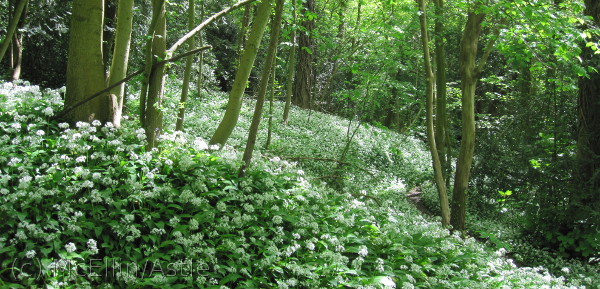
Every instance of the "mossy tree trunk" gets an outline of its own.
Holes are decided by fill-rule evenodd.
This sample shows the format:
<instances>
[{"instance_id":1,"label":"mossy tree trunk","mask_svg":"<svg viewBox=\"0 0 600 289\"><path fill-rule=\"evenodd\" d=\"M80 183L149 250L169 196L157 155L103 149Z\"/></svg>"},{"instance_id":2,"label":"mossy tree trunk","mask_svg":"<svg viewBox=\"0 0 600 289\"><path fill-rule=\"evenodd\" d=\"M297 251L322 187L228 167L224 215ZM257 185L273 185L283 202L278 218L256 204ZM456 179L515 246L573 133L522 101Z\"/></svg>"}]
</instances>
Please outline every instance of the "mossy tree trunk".
<instances>
[{"instance_id":1,"label":"mossy tree trunk","mask_svg":"<svg viewBox=\"0 0 600 289\"><path fill-rule=\"evenodd\" d=\"M425 76L427 84L426 89L426 119L427 135L430 153L431 153L434 171L434 178L439 195L442 221L442 226L448 226L450 223L450 218L449 203L447 194L446 185L443 174L443 168L440 159L439 151L436 145L436 133L434 129L434 118L433 114L434 108L434 96L435 78L432 70L431 59L429 48L429 39L427 27L426 6L424 0L417 0L420 15L421 39L423 51Z\"/></svg>"},{"instance_id":2,"label":"mossy tree trunk","mask_svg":"<svg viewBox=\"0 0 600 289\"><path fill-rule=\"evenodd\" d=\"M250 164L257 137L258 131L262 116L262 112L271 72L274 66L277 50L277 46L279 42L279 35L281 28L281 23L284 0L276 0L276 13L271 25L270 41L266 58L263 70L261 74L261 78L259 86L259 91L247 141L242 160L242 165L239 172L240 177L244 175L246 169Z\"/></svg>"},{"instance_id":3,"label":"mossy tree trunk","mask_svg":"<svg viewBox=\"0 0 600 289\"><path fill-rule=\"evenodd\" d=\"M144 124L144 128L146 132L147 145L146 149L151 150L158 145L158 139L162 132L163 124L163 116L162 107L164 95L164 87L165 63L152 67L149 77L147 98ZM153 10L153 16L156 20L156 25L152 42L151 50L152 60L152 65L157 62L166 58L166 31L165 0L152 0Z\"/></svg>"},{"instance_id":4,"label":"mossy tree trunk","mask_svg":"<svg viewBox=\"0 0 600 289\"><path fill-rule=\"evenodd\" d=\"M447 142L447 89L446 84L447 80L446 71L447 70L446 63L444 13L444 0L434 0L435 10L434 32L435 56L436 67L435 72L436 102L435 107L436 111L435 124L435 134L436 144L444 179L448 180L450 172L449 160L447 160L448 153Z\"/></svg>"},{"instance_id":5,"label":"mossy tree trunk","mask_svg":"<svg viewBox=\"0 0 600 289\"><path fill-rule=\"evenodd\" d=\"M213 135L209 143L212 145L217 144L223 146L226 142L233 131L237 123L241 108L243 94L246 88L249 77L253 67L254 63L262 37L271 12L271 1L265 0L258 5L258 11L251 28L250 34L246 42L244 51L242 55L241 61L236 74L232 89L229 95L229 99L225 114L217 129Z\"/></svg>"},{"instance_id":6,"label":"mossy tree trunk","mask_svg":"<svg viewBox=\"0 0 600 289\"><path fill-rule=\"evenodd\" d=\"M94 93L102 90L106 87L102 48L103 34L104 0L73 0L67 67L67 78L65 102L66 108ZM110 116L110 104L108 95L102 95L78 107L67 114L66 119L71 122L83 121L90 122L94 120L98 120L104 123L112 120Z\"/></svg>"},{"instance_id":7,"label":"mossy tree trunk","mask_svg":"<svg viewBox=\"0 0 600 289\"><path fill-rule=\"evenodd\" d=\"M461 75L462 105L462 136L459 155L457 161L453 192L451 216L451 223L454 229L463 232L465 228L466 212L467 190L474 153L475 141L475 91L479 73L476 61L478 48L479 38L481 31L481 25L486 14L475 12L480 4L475 4L476 7L469 12L467 22L464 29L460 45L459 58L460 71Z\"/></svg>"},{"instance_id":8,"label":"mossy tree trunk","mask_svg":"<svg viewBox=\"0 0 600 289\"><path fill-rule=\"evenodd\" d=\"M131 40L133 15L133 10L134 0L120 0L117 9L117 21L116 25L114 49L111 64L108 84L110 85L114 84L127 76L128 64ZM121 123L125 94L125 82L110 91L111 108L113 109L112 117L114 126L119 127Z\"/></svg>"}]
</instances>

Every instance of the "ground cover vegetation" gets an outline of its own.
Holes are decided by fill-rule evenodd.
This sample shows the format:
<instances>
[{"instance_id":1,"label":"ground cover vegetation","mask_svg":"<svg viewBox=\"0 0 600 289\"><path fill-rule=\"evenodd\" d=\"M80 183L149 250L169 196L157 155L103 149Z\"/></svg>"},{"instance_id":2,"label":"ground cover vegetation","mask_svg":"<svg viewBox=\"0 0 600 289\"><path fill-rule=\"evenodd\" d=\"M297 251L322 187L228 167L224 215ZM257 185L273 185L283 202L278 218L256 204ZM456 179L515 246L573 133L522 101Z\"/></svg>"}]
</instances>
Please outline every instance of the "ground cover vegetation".
<instances>
[{"instance_id":1,"label":"ground cover vegetation","mask_svg":"<svg viewBox=\"0 0 600 289\"><path fill-rule=\"evenodd\" d=\"M105 287L143 287L264 288L318 288L343 287L358 288L525 287L575 288L592 283L593 276L552 277L543 267L518 269L511 260L504 257L505 249L489 247L443 228L435 219L428 219L410 205L404 195L408 186L425 181L429 172L427 154L419 140L364 125L360 128L347 161L356 167L345 169L344 190L334 190L318 180L335 165L303 160L303 167L285 158L300 148L315 147L325 157L339 153L340 147L322 146L324 139L344 138L349 121L338 117L292 109L290 119L296 124L293 129L274 129L274 148L261 154L244 178L236 176L242 153L233 147L211 152L200 132L220 119L208 119L209 112L222 107L227 100L223 95L200 107L190 108L190 121L198 124L199 132L165 134L159 151L145 152L145 133L136 126L134 120L125 121L120 129L98 123L79 123L74 127L48 120L61 106L60 91L41 91L36 86L16 86L5 82L1 91L7 107L2 111L2 220L3 286L8 288L41 285L60 288ZM250 122L252 103L247 102L241 119L246 125ZM388 144L400 149L396 154L390 154ZM243 142L243 131L231 143ZM314 131L315 123L328 124ZM281 112L284 104L278 103L276 112Z\"/></svg>"},{"instance_id":2,"label":"ground cover vegetation","mask_svg":"<svg viewBox=\"0 0 600 289\"><path fill-rule=\"evenodd\" d=\"M83 287L326 288L598 288L600 256L600 181L599 72L600 8L595 0L448 1L182 0L167 1L99 0L11 0L0 3L0 75L8 80L0 87L0 221L0 287L78 288Z\"/></svg>"}]
</instances>

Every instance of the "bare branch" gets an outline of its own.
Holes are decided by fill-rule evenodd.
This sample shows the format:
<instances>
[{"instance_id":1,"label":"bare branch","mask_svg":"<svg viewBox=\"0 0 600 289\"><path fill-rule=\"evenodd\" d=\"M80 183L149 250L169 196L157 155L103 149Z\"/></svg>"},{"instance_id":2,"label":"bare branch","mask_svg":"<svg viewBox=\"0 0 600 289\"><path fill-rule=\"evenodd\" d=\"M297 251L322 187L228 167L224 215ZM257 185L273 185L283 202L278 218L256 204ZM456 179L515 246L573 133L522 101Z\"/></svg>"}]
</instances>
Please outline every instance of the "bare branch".
<instances>
[{"instance_id":1,"label":"bare branch","mask_svg":"<svg viewBox=\"0 0 600 289\"><path fill-rule=\"evenodd\" d=\"M198 33L208 25L222 17L230 12L253 2L257 0L243 0L215 14L208 18L200 24L195 28L182 37L167 50L167 56L173 53L182 45L189 39L194 36Z\"/></svg>"}]
</instances>

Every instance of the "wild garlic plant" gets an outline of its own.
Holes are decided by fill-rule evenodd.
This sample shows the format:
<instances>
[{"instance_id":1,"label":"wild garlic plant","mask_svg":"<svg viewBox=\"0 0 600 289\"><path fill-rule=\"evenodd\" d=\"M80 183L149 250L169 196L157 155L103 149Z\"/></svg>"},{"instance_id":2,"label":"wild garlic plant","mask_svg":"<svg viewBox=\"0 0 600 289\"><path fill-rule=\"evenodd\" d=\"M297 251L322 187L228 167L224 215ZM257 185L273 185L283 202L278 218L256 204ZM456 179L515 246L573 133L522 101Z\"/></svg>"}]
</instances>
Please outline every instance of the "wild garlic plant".
<instances>
[{"instance_id":1,"label":"wild garlic plant","mask_svg":"<svg viewBox=\"0 0 600 289\"><path fill-rule=\"evenodd\" d=\"M471 238L463 239L424 217L407 203L403 194L408 185L426 176L426 161L421 160L417 142L407 137L404 146L386 132L364 128L353 147L350 158L362 167L347 172L344 190L339 191L317 182L318 174L331 168L321 163L311 165L297 164L285 157L294 152L336 153L340 147L324 145L321 135L331 128L325 137L343 136L344 120L319 114L309 116L294 110L296 124L289 129L279 126L274 150L260 152L246 178L237 178L240 154L235 148L243 140L234 138L231 145L213 152L200 131L207 128L198 120L214 118L216 107L193 108L188 118L192 127L187 133L165 133L158 151L144 152L144 131L130 119L119 129L103 123L79 123L73 126L49 121L53 113L60 110L60 91L40 91L37 87L1 84L0 99L6 104L0 112L0 220L0 287L43 286L58 288L136 287L263 288L579 288L577 283L553 277L541 268L518 268L500 251L491 250ZM371 139L379 136L404 150L386 153L390 148ZM395 175L391 169L378 167L372 158L393 168L406 167ZM330 124L320 126L320 132L311 132L312 121ZM363 170L376 173L375 178Z\"/></svg>"}]
</instances>

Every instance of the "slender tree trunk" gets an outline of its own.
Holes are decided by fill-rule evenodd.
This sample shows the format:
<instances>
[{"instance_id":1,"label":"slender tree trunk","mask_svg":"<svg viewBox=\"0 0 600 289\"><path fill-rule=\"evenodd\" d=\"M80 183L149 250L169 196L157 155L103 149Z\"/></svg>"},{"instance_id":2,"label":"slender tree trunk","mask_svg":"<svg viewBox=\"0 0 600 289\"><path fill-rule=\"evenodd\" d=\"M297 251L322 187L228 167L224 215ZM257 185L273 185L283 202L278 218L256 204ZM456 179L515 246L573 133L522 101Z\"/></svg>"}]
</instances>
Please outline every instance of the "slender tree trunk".
<instances>
[{"instance_id":1,"label":"slender tree trunk","mask_svg":"<svg viewBox=\"0 0 600 289\"><path fill-rule=\"evenodd\" d=\"M161 64L151 70L148 85L147 103L146 110L144 127L146 132L146 139L148 143L146 149L149 151L158 146L158 137L162 134L163 118L162 106L164 94L164 85L165 65ZM156 24L155 36L152 42L152 53L153 57L152 64L166 58L166 21L164 0L153 0L153 18L156 18Z\"/></svg>"},{"instance_id":2,"label":"slender tree trunk","mask_svg":"<svg viewBox=\"0 0 600 289\"><path fill-rule=\"evenodd\" d=\"M12 71L11 76L12 82L20 79L22 69L23 37L21 33L16 32L12 39L11 46L11 67Z\"/></svg>"},{"instance_id":3,"label":"slender tree trunk","mask_svg":"<svg viewBox=\"0 0 600 289\"><path fill-rule=\"evenodd\" d=\"M197 96L200 100L202 94L201 90L203 86L203 75L204 57L204 53L202 50L198 56L198 64L197 87ZM203 19L205 14L204 1L205 0L201 0L200 3L200 19ZM200 31L197 37L198 37L199 46L201 47L204 46L203 36L201 32Z\"/></svg>"},{"instance_id":4,"label":"slender tree trunk","mask_svg":"<svg viewBox=\"0 0 600 289\"><path fill-rule=\"evenodd\" d=\"M292 100L294 104L306 109L310 108L313 100L312 98L313 78L313 65L315 46L314 48L312 37L313 30L315 29L315 23L313 19L305 17L305 20L302 21L303 30L299 37L299 41L298 64L296 72L293 98ZM307 0L304 7L305 13L314 13L315 9L315 0Z\"/></svg>"},{"instance_id":5,"label":"slender tree trunk","mask_svg":"<svg viewBox=\"0 0 600 289\"><path fill-rule=\"evenodd\" d=\"M111 64L108 84L111 85L126 77L127 73L129 55L130 49L132 28L134 0L120 0L117 9L117 21L116 25L114 49ZM113 88L110 92L110 98L112 102L111 106L113 110L112 117L112 121L115 126L119 127L121 123L125 94L125 82L117 87Z\"/></svg>"},{"instance_id":6,"label":"slender tree trunk","mask_svg":"<svg viewBox=\"0 0 600 289\"><path fill-rule=\"evenodd\" d=\"M4 37L0 43L0 61L2 60L5 54L9 47L14 35L16 31L22 15L28 1L29 0L19 0L15 5L14 13L8 26L7 33Z\"/></svg>"},{"instance_id":7,"label":"slender tree trunk","mask_svg":"<svg viewBox=\"0 0 600 289\"><path fill-rule=\"evenodd\" d=\"M11 59L10 64L12 72L11 75L12 82L20 79L22 70L23 42L23 34L18 31L23 28L25 24L25 20L27 16L28 11L29 1L25 6L24 10L22 13L11 43ZM10 14L14 16L14 11Z\"/></svg>"},{"instance_id":8,"label":"slender tree trunk","mask_svg":"<svg viewBox=\"0 0 600 289\"><path fill-rule=\"evenodd\" d=\"M186 58L186 64L184 72L183 84L182 91L180 99L178 116L176 123L176 131L183 131L183 124L184 120L188 94L190 85L191 74L194 57L194 55L191 55ZM188 29L191 30L195 27L195 0L189 0L188 17ZM191 49L195 48L195 37L191 37L188 41L188 47L191 51Z\"/></svg>"},{"instance_id":9,"label":"slender tree trunk","mask_svg":"<svg viewBox=\"0 0 600 289\"><path fill-rule=\"evenodd\" d=\"M239 115L241 109L242 99L258 50L271 10L271 1L264 0L258 5L258 12L253 23L248 39L246 42L242 60L238 68L232 89L229 96L229 99L224 117L210 140L211 145L215 144L224 145L231 134L237 123Z\"/></svg>"},{"instance_id":10,"label":"slender tree trunk","mask_svg":"<svg viewBox=\"0 0 600 289\"><path fill-rule=\"evenodd\" d=\"M486 14L469 11L468 16L461 41L459 60L461 76L462 102L462 136L459 155L456 166L457 166L455 177L452 202L451 219L451 224L455 230L464 231L465 227L466 213L467 189L474 152L475 142L475 116L474 105L475 91L479 73L476 61L481 25Z\"/></svg>"},{"instance_id":11,"label":"slender tree trunk","mask_svg":"<svg viewBox=\"0 0 600 289\"><path fill-rule=\"evenodd\" d=\"M436 103L435 134L437 150L440 157L440 163L443 169L443 173L444 179L448 179L450 169L449 162L446 158L447 154L446 133L447 127L447 107L446 100L447 96L446 81L446 68L445 36L444 17L444 0L434 0L435 8L435 26L434 31L435 35L434 39L435 47L435 52L436 68L435 72L436 78Z\"/></svg>"},{"instance_id":12,"label":"slender tree trunk","mask_svg":"<svg viewBox=\"0 0 600 289\"><path fill-rule=\"evenodd\" d=\"M103 32L104 0L74 0L73 3L71 24L70 29L69 50L67 66L67 79L65 101L65 108L98 91L102 90L106 87L102 48ZM67 119L71 122L83 121L88 122L98 120L104 123L110 121L110 103L107 95L102 95L73 110L67 115Z\"/></svg>"},{"instance_id":13,"label":"slender tree trunk","mask_svg":"<svg viewBox=\"0 0 600 289\"><path fill-rule=\"evenodd\" d=\"M429 39L427 27L427 21L425 5L425 0L418 0L420 16L421 36L421 40L423 49L425 74L427 83L426 90L426 114L427 132L430 154L431 152L434 171L434 177L439 196L442 220L443 226L448 226L450 223L450 218L449 203L446 189L446 185L443 174L443 168L441 164L439 153L436 144L436 132L434 131L433 108L435 79L433 74L429 49Z\"/></svg>"},{"instance_id":14,"label":"slender tree trunk","mask_svg":"<svg viewBox=\"0 0 600 289\"><path fill-rule=\"evenodd\" d=\"M283 121L284 125L288 125L290 107L291 105L295 72L296 68L296 45L297 47L296 38L296 27L297 17L296 4L296 0L292 0L292 13L293 19L291 25L292 32L291 33L291 39L292 45L290 49L288 61L288 75L287 79L286 88L285 105L283 115Z\"/></svg>"},{"instance_id":15,"label":"slender tree trunk","mask_svg":"<svg viewBox=\"0 0 600 289\"><path fill-rule=\"evenodd\" d=\"M262 112L270 75L275 63L277 51L277 46L279 43L279 36L281 28L282 12L283 10L284 0L276 0L276 14L271 24L270 41L264 67L261 76L259 87L259 92L249 132L249 134L242 160L242 165L240 169L239 175L243 176L247 168L250 164L257 137L259 127L262 116Z\"/></svg>"},{"instance_id":16,"label":"slender tree trunk","mask_svg":"<svg viewBox=\"0 0 600 289\"><path fill-rule=\"evenodd\" d=\"M273 118L274 100L275 94L275 90L276 80L275 82L276 72L275 66L274 64L272 68L271 83L271 87L269 103L268 127L267 138L265 146L265 150L268 150L270 146L272 140Z\"/></svg>"}]
</instances>

